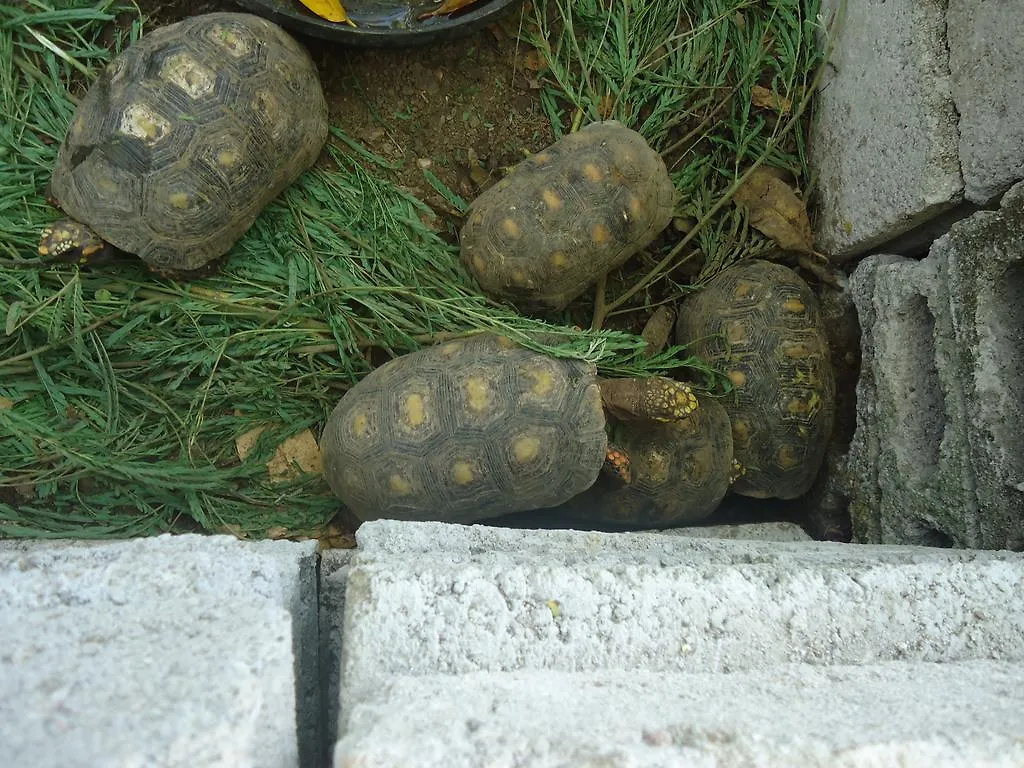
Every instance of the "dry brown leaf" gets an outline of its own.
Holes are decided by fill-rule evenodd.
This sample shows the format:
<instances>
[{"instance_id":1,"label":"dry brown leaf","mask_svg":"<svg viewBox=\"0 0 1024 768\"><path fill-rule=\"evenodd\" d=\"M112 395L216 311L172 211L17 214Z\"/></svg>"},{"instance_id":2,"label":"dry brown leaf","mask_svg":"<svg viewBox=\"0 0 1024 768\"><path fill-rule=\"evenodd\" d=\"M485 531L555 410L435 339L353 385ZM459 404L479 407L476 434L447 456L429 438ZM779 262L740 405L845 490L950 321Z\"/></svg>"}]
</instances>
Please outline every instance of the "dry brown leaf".
<instances>
[{"instance_id":1,"label":"dry brown leaf","mask_svg":"<svg viewBox=\"0 0 1024 768\"><path fill-rule=\"evenodd\" d=\"M781 249L805 253L813 253L813 236L805 204L796 194L794 190L774 173L759 167L736 192L733 201L736 205L747 209L751 226L773 240Z\"/></svg>"},{"instance_id":2,"label":"dry brown leaf","mask_svg":"<svg viewBox=\"0 0 1024 768\"><path fill-rule=\"evenodd\" d=\"M751 90L751 101L755 106L774 110L782 114L788 113L792 107L792 102L769 89L759 85L754 85Z\"/></svg>"},{"instance_id":3,"label":"dry brown leaf","mask_svg":"<svg viewBox=\"0 0 1024 768\"><path fill-rule=\"evenodd\" d=\"M546 68L546 61L542 53L536 49L532 49L523 56L523 66L527 69L536 72L538 72Z\"/></svg>"},{"instance_id":4,"label":"dry brown leaf","mask_svg":"<svg viewBox=\"0 0 1024 768\"><path fill-rule=\"evenodd\" d=\"M0 397L0 410L7 410L13 408L14 404L14 401L8 398L4 397Z\"/></svg>"},{"instance_id":5,"label":"dry brown leaf","mask_svg":"<svg viewBox=\"0 0 1024 768\"><path fill-rule=\"evenodd\" d=\"M268 427L264 426L260 426L250 430L242 435L236 438L236 451L241 461L245 461L247 457L255 446L260 434Z\"/></svg>"},{"instance_id":6,"label":"dry brown leaf","mask_svg":"<svg viewBox=\"0 0 1024 768\"><path fill-rule=\"evenodd\" d=\"M668 305L659 306L648 320L641 333L641 337L648 343L642 353L643 358L649 358L663 350L671 337L675 322L675 313Z\"/></svg>"},{"instance_id":7,"label":"dry brown leaf","mask_svg":"<svg viewBox=\"0 0 1024 768\"><path fill-rule=\"evenodd\" d=\"M279 445L267 466L268 472L272 481L279 481L291 479L302 473L322 473L323 469L320 449L312 432L308 429L287 439Z\"/></svg>"},{"instance_id":8,"label":"dry brown leaf","mask_svg":"<svg viewBox=\"0 0 1024 768\"><path fill-rule=\"evenodd\" d=\"M422 20L436 16L447 15L455 12L475 3L478 0L443 0L438 8L419 15L417 19Z\"/></svg>"}]
</instances>

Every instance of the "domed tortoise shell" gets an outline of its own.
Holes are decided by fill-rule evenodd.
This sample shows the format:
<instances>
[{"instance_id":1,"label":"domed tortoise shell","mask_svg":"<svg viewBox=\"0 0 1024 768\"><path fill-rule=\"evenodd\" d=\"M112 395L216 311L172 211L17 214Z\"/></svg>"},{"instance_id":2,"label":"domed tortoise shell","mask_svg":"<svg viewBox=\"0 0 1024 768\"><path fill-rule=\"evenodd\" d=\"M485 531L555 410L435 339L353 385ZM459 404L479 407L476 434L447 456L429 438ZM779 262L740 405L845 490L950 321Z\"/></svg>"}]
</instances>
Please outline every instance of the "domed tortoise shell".
<instances>
[{"instance_id":1,"label":"domed tortoise shell","mask_svg":"<svg viewBox=\"0 0 1024 768\"><path fill-rule=\"evenodd\" d=\"M732 486L737 493L753 497L796 498L811 487L822 462L832 428L835 405L835 380L827 339L817 300L809 286L789 267L762 260L750 260L726 269L685 301L677 322L677 341L725 373L736 391L721 399L731 421L735 457L746 471Z\"/></svg>"},{"instance_id":2,"label":"domed tortoise shell","mask_svg":"<svg viewBox=\"0 0 1024 768\"><path fill-rule=\"evenodd\" d=\"M359 519L385 518L465 522L559 504L593 484L604 463L607 445L605 419L593 364L555 358L528 350L502 337L482 335L427 348L395 358L367 375L344 395L330 416L321 441L326 481Z\"/></svg>"},{"instance_id":3,"label":"domed tortoise shell","mask_svg":"<svg viewBox=\"0 0 1024 768\"><path fill-rule=\"evenodd\" d=\"M462 262L488 296L512 302L527 310L561 310L599 277L617 267L649 243L667 226L673 214L675 191L661 156L650 148L640 134L615 121L593 123L519 163L506 177L479 196L472 204L459 238Z\"/></svg>"},{"instance_id":4,"label":"domed tortoise shell","mask_svg":"<svg viewBox=\"0 0 1024 768\"><path fill-rule=\"evenodd\" d=\"M77 108L58 153L51 184L52 195L70 218L85 224L107 242L139 257L158 270L185 273L198 270L222 255L247 231L263 208L316 160L327 138L327 109L317 72L306 50L275 24L252 14L220 12L200 15L151 31L119 55L98 78Z\"/></svg>"}]
</instances>

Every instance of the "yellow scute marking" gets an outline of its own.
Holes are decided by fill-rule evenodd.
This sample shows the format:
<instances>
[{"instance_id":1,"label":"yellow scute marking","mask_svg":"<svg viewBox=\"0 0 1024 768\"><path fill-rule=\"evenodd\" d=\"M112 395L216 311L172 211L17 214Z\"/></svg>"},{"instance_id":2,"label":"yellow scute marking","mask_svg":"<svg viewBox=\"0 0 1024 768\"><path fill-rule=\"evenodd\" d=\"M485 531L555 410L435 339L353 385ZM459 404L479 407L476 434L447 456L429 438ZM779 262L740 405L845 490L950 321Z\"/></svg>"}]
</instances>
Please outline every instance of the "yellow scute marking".
<instances>
[{"instance_id":1,"label":"yellow scute marking","mask_svg":"<svg viewBox=\"0 0 1024 768\"><path fill-rule=\"evenodd\" d=\"M668 480L671 467L671 461L668 455L659 451L652 451L648 458L648 481L658 485L664 484Z\"/></svg>"},{"instance_id":2,"label":"yellow scute marking","mask_svg":"<svg viewBox=\"0 0 1024 768\"><path fill-rule=\"evenodd\" d=\"M565 253L561 251L554 251L550 257L551 264L556 268L564 268L569 263Z\"/></svg>"},{"instance_id":3,"label":"yellow scute marking","mask_svg":"<svg viewBox=\"0 0 1024 768\"><path fill-rule=\"evenodd\" d=\"M458 485L466 485L473 481L474 475L472 466L468 461L458 460L452 466L452 475L454 482Z\"/></svg>"},{"instance_id":4,"label":"yellow scute marking","mask_svg":"<svg viewBox=\"0 0 1024 768\"><path fill-rule=\"evenodd\" d=\"M412 488L408 480L399 474L396 473L391 475L389 479L389 488L392 493L399 495L405 495L411 492Z\"/></svg>"},{"instance_id":5,"label":"yellow scute marking","mask_svg":"<svg viewBox=\"0 0 1024 768\"><path fill-rule=\"evenodd\" d=\"M550 189L545 189L542 194L543 201L551 211L558 211L562 208L563 204L562 200L554 190Z\"/></svg>"},{"instance_id":6,"label":"yellow scute marking","mask_svg":"<svg viewBox=\"0 0 1024 768\"><path fill-rule=\"evenodd\" d=\"M485 379L478 377L472 377L467 380L465 386L468 406L473 410L479 412L484 411L488 405L489 384Z\"/></svg>"},{"instance_id":7,"label":"yellow scute marking","mask_svg":"<svg viewBox=\"0 0 1024 768\"><path fill-rule=\"evenodd\" d=\"M604 245L610 238L610 231L602 224L598 224L593 227L591 234L593 242L598 245Z\"/></svg>"},{"instance_id":8,"label":"yellow scute marking","mask_svg":"<svg viewBox=\"0 0 1024 768\"><path fill-rule=\"evenodd\" d=\"M744 371L736 369L729 371L727 375L733 386L737 388L742 388L747 382L747 377Z\"/></svg>"},{"instance_id":9,"label":"yellow scute marking","mask_svg":"<svg viewBox=\"0 0 1024 768\"><path fill-rule=\"evenodd\" d=\"M742 322L737 321L729 324L726 330L727 338L730 344L738 344L746 341L746 328Z\"/></svg>"},{"instance_id":10,"label":"yellow scute marking","mask_svg":"<svg viewBox=\"0 0 1024 768\"><path fill-rule=\"evenodd\" d=\"M168 201L171 206L178 209L186 209L189 207L190 197L187 193L181 192L178 192L168 195Z\"/></svg>"},{"instance_id":11,"label":"yellow scute marking","mask_svg":"<svg viewBox=\"0 0 1024 768\"><path fill-rule=\"evenodd\" d=\"M534 380L530 390L534 394L542 397L549 395L552 391L554 387L554 379L550 371L541 369L537 370L528 371L527 375Z\"/></svg>"},{"instance_id":12,"label":"yellow scute marking","mask_svg":"<svg viewBox=\"0 0 1024 768\"><path fill-rule=\"evenodd\" d=\"M238 160L238 153L233 150L223 150L218 152L216 158L218 164L222 167L229 167L235 165Z\"/></svg>"},{"instance_id":13,"label":"yellow scute marking","mask_svg":"<svg viewBox=\"0 0 1024 768\"><path fill-rule=\"evenodd\" d=\"M753 286L744 280L737 285L734 291L734 297L737 299L743 299L748 297L753 292Z\"/></svg>"},{"instance_id":14,"label":"yellow scute marking","mask_svg":"<svg viewBox=\"0 0 1024 768\"><path fill-rule=\"evenodd\" d=\"M791 359L801 359L806 357L812 352L806 344L797 342L785 345L784 352L786 356Z\"/></svg>"},{"instance_id":15,"label":"yellow scute marking","mask_svg":"<svg viewBox=\"0 0 1024 768\"><path fill-rule=\"evenodd\" d=\"M418 393L412 393L406 399L404 405L405 417L408 425L415 428L421 426L427 419L424 398Z\"/></svg>"},{"instance_id":16,"label":"yellow scute marking","mask_svg":"<svg viewBox=\"0 0 1024 768\"><path fill-rule=\"evenodd\" d=\"M782 306L785 311L792 314L802 314L806 308L803 302L801 302L798 298L792 297L784 302Z\"/></svg>"},{"instance_id":17,"label":"yellow scute marking","mask_svg":"<svg viewBox=\"0 0 1024 768\"><path fill-rule=\"evenodd\" d=\"M588 163L584 165L583 170L584 175L590 182L598 182L602 180L603 174L600 168L595 163Z\"/></svg>"},{"instance_id":18,"label":"yellow scute marking","mask_svg":"<svg viewBox=\"0 0 1024 768\"><path fill-rule=\"evenodd\" d=\"M539 453L541 441L537 436L527 435L515 439L512 446L514 455L517 462L522 463L526 463L531 461L536 458Z\"/></svg>"},{"instance_id":19,"label":"yellow scute marking","mask_svg":"<svg viewBox=\"0 0 1024 768\"><path fill-rule=\"evenodd\" d=\"M519 238L521 233L520 228L517 222L510 218L505 218L501 224L503 232L510 238Z\"/></svg>"},{"instance_id":20,"label":"yellow scute marking","mask_svg":"<svg viewBox=\"0 0 1024 768\"><path fill-rule=\"evenodd\" d=\"M794 467L799 463L799 459L796 455L792 447L787 445L782 445L777 454L777 461L779 466L784 469L790 469Z\"/></svg>"},{"instance_id":21,"label":"yellow scute marking","mask_svg":"<svg viewBox=\"0 0 1024 768\"><path fill-rule=\"evenodd\" d=\"M363 413L358 413L353 417L352 428L353 433L357 438L361 438L365 437L368 431L369 423L368 417Z\"/></svg>"},{"instance_id":22,"label":"yellow scute marking","mask_svg":"<svg viewBox=\"0 0 1024 768\"><path fill-rule=\"evenodd\" d=\"M474 268L477 272L481 272L485 269L486 265L484 260L480 255L475 255L472 257L472 261Z\"/></svg>"}]
</instances>

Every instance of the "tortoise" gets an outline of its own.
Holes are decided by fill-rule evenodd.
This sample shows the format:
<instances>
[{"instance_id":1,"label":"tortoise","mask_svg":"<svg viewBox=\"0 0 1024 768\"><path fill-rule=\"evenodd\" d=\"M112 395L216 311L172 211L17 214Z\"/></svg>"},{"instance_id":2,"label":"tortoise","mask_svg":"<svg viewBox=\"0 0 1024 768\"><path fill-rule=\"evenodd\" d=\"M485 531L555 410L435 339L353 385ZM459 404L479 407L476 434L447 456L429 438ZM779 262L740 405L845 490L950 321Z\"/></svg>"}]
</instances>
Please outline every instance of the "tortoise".
<instances>
[{"instance_id":1,"label":"tortoise","mask_svg":"<svg viewBox=\"0 0 1024 768\"><path fill-rule=\"evenodd\" d=\"M608 442L605 408L637 423L671 423L691 416L699 404L690 386L668 378L599 379L592 363L554 357L531 350L501 336L482 334L398 356L369 373L344 395L330 414L320 440L326 480L336 495L362 520L381 518L467 522L518 512L557 506L592 486L603 470L620 485L632 485L635 470L627 452ZM726 452L724 440L713 449ZM732 453L720 459L728 464Z\"/></svg>"},{"instance_id":2,"label":"tortoise","mask_svg":"<svg viewBox=\"0 0 1024 768\"><path fill-rule=\"evenodd\" d=\"M158 273L189 278L215 270L223 256L250 227L263 208L314 163L326 141L328 129L326 103L315 66L305 49L277 25L252 14L220 12L197 16L151 31L116 57L84 95L59 148L51 182L52 201L69 217L46 228L40 240L39 254L53 260L95 263L117 251L135 254Z\"/></svg>"},{"instance_id":3,"label":"tortoise","mask_svg":"<svg viewBox=\"0 0 1024 768\"><path fill-rule=\"evenodd\" d=\"M704 519L715 511L741 470L734 465L729 418L723 406L715 399L699 396L697 409L683 418L664 422L638 420L627 416L613 424L609 452L622 452L628 459L628 474L624 479L611 471L600 474L594 484L553 511L570 517L597 523L657 528L687 524ZM614 384L624 380L615 379L608 382Z\"/></svg>"},{"instance_id":4,"label":"tortoise","mask_svg":"<svg viewBox=\"0 0 1024 768\"><path fill-rule=\"evenodd\" d=\"M835 379L828 343L817 299L807 284L789 267L763 260L748 260L727 268L683 302L676 325L676 342L690 345L690 350L727 375L735 391L722 400L731 422L735 458L744 468L746 473L733 484L733 492L750 497L792 499L807 493L820 468L832 430L835 408Z\"/></svg>"},{"instance_id":5,"label":"tortoise","mask_svg":"<svg viewBox=\"0 0 1024 768\"><path fill-rule=\"evenodd\" d=\"M507 176L472 201L459 237L461 261L485 294L529 311L556 311L564 308L591 284L654 240L672 219L676 193L661 156L651 149L640 134L613 120L593 123L515 165Z\"/></svg>"}]
</instances>

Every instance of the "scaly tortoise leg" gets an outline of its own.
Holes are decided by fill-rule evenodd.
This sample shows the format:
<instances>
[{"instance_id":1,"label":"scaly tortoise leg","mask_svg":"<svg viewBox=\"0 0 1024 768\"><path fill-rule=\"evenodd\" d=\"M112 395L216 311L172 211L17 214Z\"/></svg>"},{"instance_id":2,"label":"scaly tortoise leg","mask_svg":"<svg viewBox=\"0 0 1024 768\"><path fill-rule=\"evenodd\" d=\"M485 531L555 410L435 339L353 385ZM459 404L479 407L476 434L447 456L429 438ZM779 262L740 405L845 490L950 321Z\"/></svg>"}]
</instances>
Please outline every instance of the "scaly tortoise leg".
<instances>
[{"instance_id":1,"label":"scaly tortoise leg","mask_svg":"<svg viewBox=\"0 0 1024 768\"><path fill-rule=\"evenodd\" d=\"M626 421L651 421L664 423L688 418L698 407L698 401L690 386L666 377L603 379L599 381L603 405L616 418ZM624 484L630 484L632 480L631 462L627 452L611 442L607 449L603 472Z\"/></svg>"},{"instance_id":2,"label":"scaly tortoise leg","mask_svg":"<svg viewBox=\"0 0 1024 768\"><path fill-rule=\"evenodd\" d=\"M664 423L684 419L697 410L699 403L690 386L676 380L658 376L645 378L600 379L599 383L603 404L616 418L626 421L646 420Z\"/></svg>"},{"instance_id":3,"label":"scaly tortoise leg","mask_svg":"<svg viewBox=\"0 0 1024 768\"><path fill-rule=\"evenodd\" d=\"M631 483L632 478L630 457L627 453L610 442L606 450L606 455L602 471L611 477L620 482L627 485Z\"/></svg>"}]
</instances>

